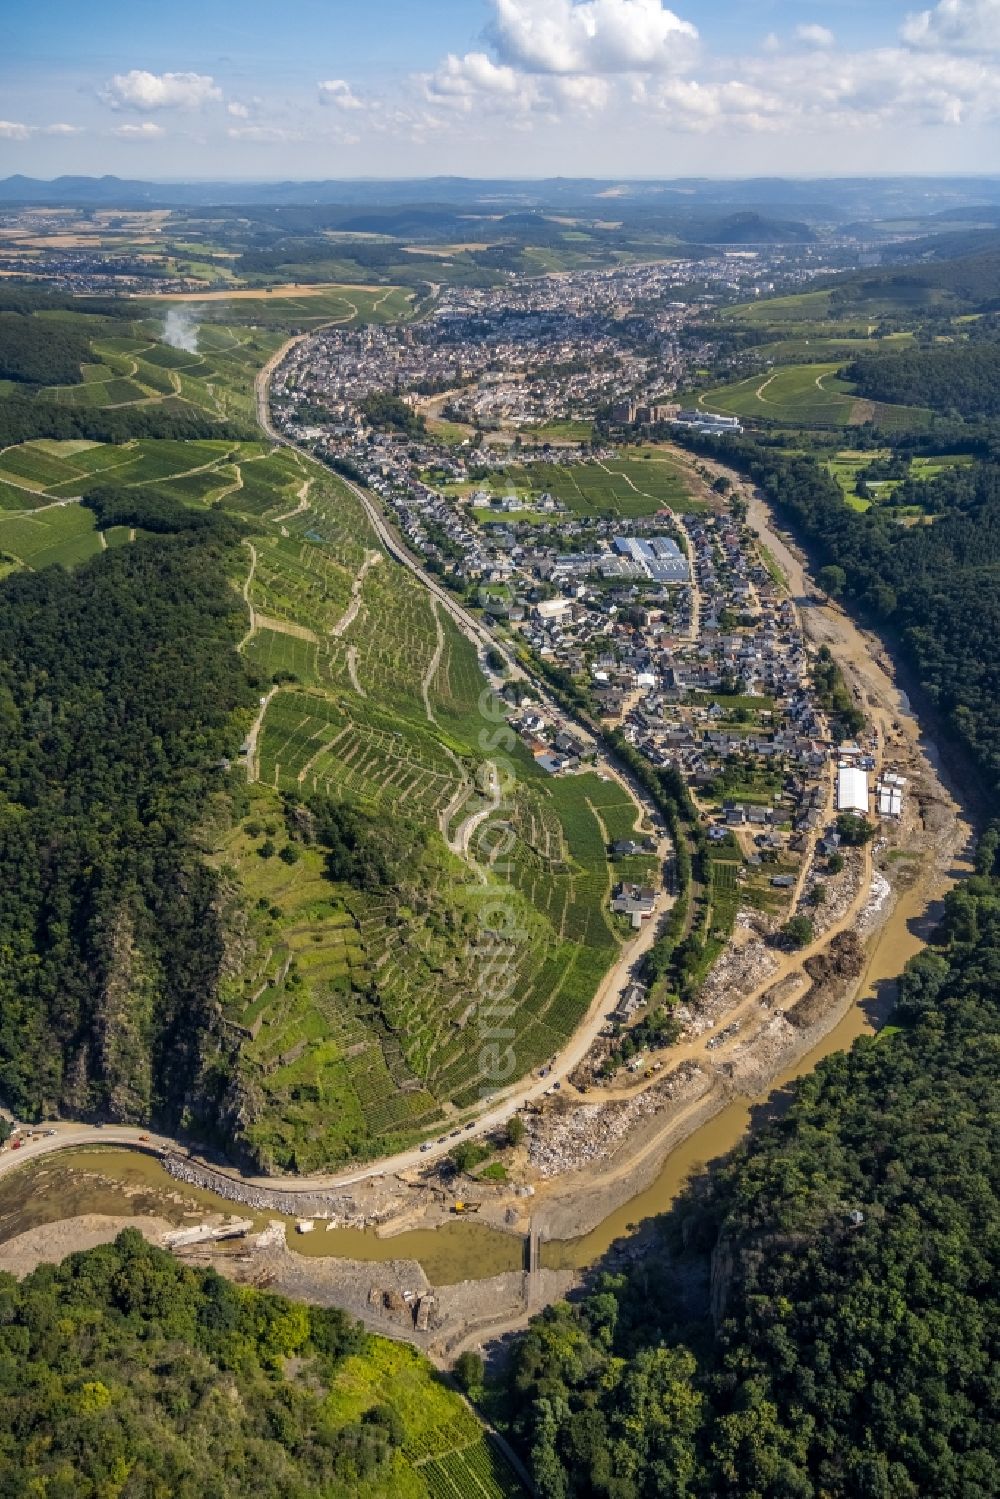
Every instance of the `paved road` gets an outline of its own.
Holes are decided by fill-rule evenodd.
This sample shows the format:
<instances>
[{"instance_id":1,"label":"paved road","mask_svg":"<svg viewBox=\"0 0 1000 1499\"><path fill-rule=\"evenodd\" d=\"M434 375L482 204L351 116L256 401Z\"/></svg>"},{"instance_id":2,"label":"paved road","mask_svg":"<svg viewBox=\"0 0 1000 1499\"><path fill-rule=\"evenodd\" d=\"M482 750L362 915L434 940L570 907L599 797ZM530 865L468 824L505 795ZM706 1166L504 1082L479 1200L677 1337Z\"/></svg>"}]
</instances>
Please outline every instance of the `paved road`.
<instances>
[{"instance_id":1,"label":"paved road","mask_svg":"<svg viewBox=\"0 0 1000 1499\"><path fill-rule=\"evenodd\" d=\"M238 1182L265 1188L309 1192L341 1189L384 1174L395 1174L431 1164L452 1149L455 1136L473 1137L501 1127L512 1115L568 1076L583 1060L606 1021L606 1017L655 940L660 923L651 920L624 947L598 989L584 1019L564 1048L553 1058L544 1078L533 1075L485 1100L479 1113L436 1141L348 1171L306 1178L246 1177L236 1170L204 1162ZM439 600L476 648L485 667L485 651L499 649L516 680L531 680L513 654L426 572L390 529L380 509L360 487L343 480L365 509L374 530L388 554L408 570ZM27 1142L18 1151L0 1154L0 1175L38 1156L66 1148L97 1144L137 1145L188 1154L186 1144L136 1129L71 1124L55 1126L54 1134ZM591 730L573 720L534 682L544 709L559 728L571 728L598 757L597 772L610 776L626 788L646 815L656 816L656 810L642 787L603 754ZM272 376L288 352L310 334L295 336L278 349L257 376L256 398L259 423L273 441L302 452L272 425L267 397ZM661 867L669 851L666 839L659 848ZM325 469L317 458L301 455Z\"/></svg>"},{"instance_id":2,"label":"paved road","mask_svg":"<svg viewBox=\"0 0 1000 1499\"><path fill-rule=\"evenodd\" d=\"M567 1076L581 1062L604 1024L607 1012L612 1008L635 968L656 938L656 923L650 922L624 948L601 984L584 1020L562 1051L555 1058L545 1079L532 1075L484 1102L482 1111L464 1127L456 1127L425 1149L416 1147L351 1170L310 1177L245 1176L237 1170L206 1159L203 1164L243 1185L293 1192L333 1191L379 1176L409 1171L438 1160L454 1147L454 1137L472 1138L500 1127L526 1104L543 1096L553 1083ZM135 1127L90 1126L74 1123L56 1125L53 1134L28 1141L16 1152L6 1148L0 1155L0 1176L37 1157L62 1149L91 1145L128 1145L189 1155L188 1144Z\"/></svg>"}]
</instances>

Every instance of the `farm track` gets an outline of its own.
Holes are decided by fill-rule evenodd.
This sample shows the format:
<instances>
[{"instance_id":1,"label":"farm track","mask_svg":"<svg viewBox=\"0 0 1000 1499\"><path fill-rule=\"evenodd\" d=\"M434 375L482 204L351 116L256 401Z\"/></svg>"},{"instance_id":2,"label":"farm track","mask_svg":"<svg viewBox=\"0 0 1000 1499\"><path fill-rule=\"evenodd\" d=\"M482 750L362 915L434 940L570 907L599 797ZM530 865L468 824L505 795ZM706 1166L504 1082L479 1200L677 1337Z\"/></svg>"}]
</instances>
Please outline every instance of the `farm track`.
<instances>
[{"instance_id":1,"label":"farm track","mask_svg":"<svg viewBox=\"0 0 1000 1499\"><path fill-rule=\"evenodd\" d=\"M251 561L250 570L242 591L242 595L248 609L250 618L249 629L239 645L238 650L242 651L256 633L257 625L257 616L250 595L258 561L257 551L252 542L245 542L251 555Z\"/></svg>"},{"instance_id":2,"label":"farm track","mask_svg":"<svg viewBox=\"0 0 1000 1499\"><path fill-rule=\"evenodd\" d=\"M431 607L435 622L437 639L434 653L421 682L421 691L428 720L432 725L437 723L431 703L430 694L430 689L444 653L446 641L436 599L431 599Z\"/></svg>"},{"instance_id":3,"label":"farm track","mask_svg":"<svg viewBox=\"0 0 1000 1499\"><path fill-rule=\"evenodd\" d=\"M259 756L259 740L267 710L280 688L276 685L271 687L261 702L260 710L247 736L246 747L247 780L252 784L258 781L260 777Z\"/></svg>"},{"instance_id":4,"label":"farm track","mask_svg":"<svg viewBox=\"0 0 1000 1499\"><path fill-rule=\"evenodd\" d=\"M347 609L342 617L332 628L330 633L336 638L342 637L355 621L362 605L362 593L365 579L369 570L380 562L382 556L378 552L368 551L359 572L352 583L352 597Z\"/></svg>"}]
</instances>

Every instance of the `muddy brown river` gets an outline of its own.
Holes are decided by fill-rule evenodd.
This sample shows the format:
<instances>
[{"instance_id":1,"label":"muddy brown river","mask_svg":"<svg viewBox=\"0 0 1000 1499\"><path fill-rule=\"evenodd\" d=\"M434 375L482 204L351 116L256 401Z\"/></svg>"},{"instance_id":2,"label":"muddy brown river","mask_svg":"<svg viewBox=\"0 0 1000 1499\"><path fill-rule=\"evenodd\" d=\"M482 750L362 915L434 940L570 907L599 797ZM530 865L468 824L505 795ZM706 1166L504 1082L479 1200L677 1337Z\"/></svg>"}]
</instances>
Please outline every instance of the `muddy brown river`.
<instances>
[{"instance_id":1,"label":"muddy brown river","mask_svg":"<svg viewBox=\"0 0 1000 1499\"><path fill-rule=\"evenodd\" d=\"M862 1034L871 1033L891 1005L892 983L910 957L920 950L938 915L944 895L968 869L962 862L901 893L872 945L869 963L856 1000L822 1042L774 1080L766 1095L729 1104L668 1154L654 1183L609 1214L594 1230L579 1238L544 1242L541 1263L552 1269L580 1269L594 1262L637 1224L668 1209L693 1172L734 1147L749 1128L751 1112L773 1092L812 1071L823 1058L848 1047ZM232 1216L236 1205L209 1191L176 1181L151 1155L110 1147L85 1147L46 1157L0 1180L0 1243L41 1225L89 1214L158 1216L180 1226L195 1222L209 1212ZM409 1259L419 1261L432 1284L444 1286L523 1268L524 1248L522 1238L468 1221L380 1238L374 1230L328 1229L320 1222L311 1234L296 1234L292 1217L284 1217L288 1246L299 1254L374 1262ZM253 1215L259 1227L283 1215L270 1211Z\"/></svg>"}]
</instances>

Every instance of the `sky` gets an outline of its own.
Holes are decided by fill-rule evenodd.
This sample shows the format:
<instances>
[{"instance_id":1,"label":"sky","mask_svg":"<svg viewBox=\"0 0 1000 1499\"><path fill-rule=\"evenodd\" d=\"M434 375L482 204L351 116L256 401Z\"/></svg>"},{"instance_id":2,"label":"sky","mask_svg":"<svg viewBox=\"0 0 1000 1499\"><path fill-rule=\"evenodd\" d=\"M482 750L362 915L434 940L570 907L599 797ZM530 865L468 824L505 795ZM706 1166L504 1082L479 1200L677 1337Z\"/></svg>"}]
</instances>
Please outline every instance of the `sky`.
<instances>
[{"instance_id":1,"label":"sky","mask_svg":"<svg viewBox=\"0 0 1000 1499\"><path fill-rule=\"evenodd\" d=\"M1000 0L938 0L926 7L903 0L609 0L168 0L3 0L0 4L0 175L113 174L153 180L460 176L507 177L806 176L998 172L1000 162Z\"/></svg>"}]
</instances>

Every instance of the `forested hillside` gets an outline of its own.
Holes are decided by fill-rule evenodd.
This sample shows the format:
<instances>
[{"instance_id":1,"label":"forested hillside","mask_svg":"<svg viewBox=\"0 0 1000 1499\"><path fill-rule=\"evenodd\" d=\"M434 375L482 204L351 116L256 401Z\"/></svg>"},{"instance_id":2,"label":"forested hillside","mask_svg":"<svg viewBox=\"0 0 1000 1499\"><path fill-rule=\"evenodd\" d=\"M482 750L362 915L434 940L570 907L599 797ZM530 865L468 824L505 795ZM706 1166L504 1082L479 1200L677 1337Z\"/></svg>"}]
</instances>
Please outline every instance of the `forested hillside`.
<instances>
[{"instance_id":1,"label":"forested hillside","mask_svg":"<svg viewBox=\"0 0 1000 1499\"><path fill-rule=\"evenodd\" d=\"M849 365L845 373L856 386L858 393L877 401L933 408L946 416L952 414L972 418L988 418L1000 415L1000 343L974 343L926 348L908 348L898 352L884 350L862 354Z\"/></svg>"},{"instance_id":2,"label":"forested hillside","mask_svg":"<svg viewBox=\"0 0 1000 1499\"><path fill-rule=\"evenodd\" d=\"M803 1499L817 1495L904 1499L984 1499L1000 1491L998 1327L1000 1271L1000 1126L996 1066L1000 1050L1000 881L986 874L951 894L938 946L913 963L902 981L898 1025L827 1060L802 1084L786 1117L761 1131L719 1168L700 1177L659 1228L657 1246L627 1275L601 1276L579 1306L550 1309L521 1341L510 1374L510 1395L542 1499L735 1497L742 1499ZM992 867L996 837L982 850L982 868Z\"/></svg>"},{"instance_id":3,"label":"forested hillside","mask_svg":"<svg viewBox=\"0 0 1000 1499\"><path fill-rule=\"evenodd\" d=\"M836 303L840 308L871 300L894 302L902 306L920 304L926 309L940 308L948 312L996 310L1000 303L1000 246L995 237L974 254L959 254L922 264L860 272L832 283ZM968 249L968 237L963 237L955 248Z\"/></svg>"},{"instance_id":4,"label":"forested hillside","mask_svg":"<svg viewBox=\"0 0 1000 1499\"><path fill-rule=\"evenodd\" d=\"M224 952L219 881L197 854L191 836L212 795L223 791L222 759L237 749L254 697L235 648L244 622L225 573L225 554L240 532L230 518L194 516L201 528L104 552L72 573L56 567L12 576L0 588L0 862L7 872L0 893L0 1094L22 1116L58 1111L128 1120L178 1121L186 1106L197 1112L218 1091L216 1042L210 1042Z\"/></svg>"},{"instance_id":5,"label":"forested hillside","mask_svg":"<svg viewBox=\"0 0 1000 1499\"><path fill-rule=\"evenodd\" d=\"M191 1269L126 1230L115 1243L37 1270L21 1284L0 1274L0 1493L7 1499L228 1499L250 1494L260 1499L397 1499L425 1499L451 1493L450 1474L466 1493L519 1494L515 1478L486 1445L476 1420L415 1353L373 1338L338 1310L310 1307L234 1285L214 1272Z\"/></svg>"}]
</instances>

